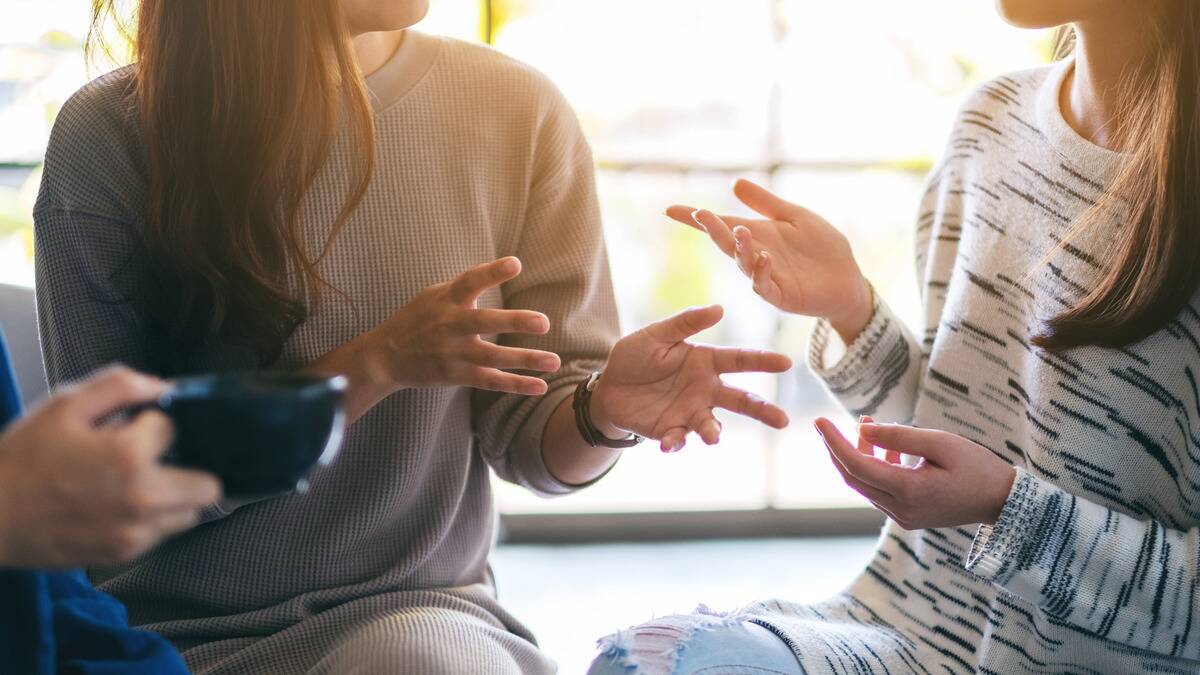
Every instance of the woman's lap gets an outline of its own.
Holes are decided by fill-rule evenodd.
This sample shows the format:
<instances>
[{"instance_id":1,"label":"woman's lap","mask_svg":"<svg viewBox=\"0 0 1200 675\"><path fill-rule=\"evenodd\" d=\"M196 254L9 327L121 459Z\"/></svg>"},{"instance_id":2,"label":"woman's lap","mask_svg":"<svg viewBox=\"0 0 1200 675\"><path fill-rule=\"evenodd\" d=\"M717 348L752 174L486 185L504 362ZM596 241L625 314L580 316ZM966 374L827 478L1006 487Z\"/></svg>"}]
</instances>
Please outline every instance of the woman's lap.
<instances>
[{"instance_id":1,"label":"woman's lap","mask_svg":"<svg viewBox=\"0 0 1200 675\"><path fill-rule=\"evenodd\" d=\"M772 675L801 673L801 668L792 651L784 641L769 629L750 621L695 614L665 617L610 636L601 641L602 654L594 661L589 675L735 675Z\"/></svg>"},{"instance_id":2,"label":"woman's lap","mask_svg":"<svg viewBox=\"0 0 1200 675\"><path fill-rule=\"evenodd\" d=\"M405 609L383 616L356 628L341 639L321 662L309 671L310 675L335 675L399 673L419 673L431 675L457 675L461 673L495 673L499 675L541 675L553 672L554 665L535 645L508 631L503 625L475 614L452 609L419 607Z\"/></svg>"},{"instance_id":3,"label":"woman's lap","mask_svg":"<svg viewBox=\"0 0 1200 675\"><path fill-rule=\"evenodd\" d=\"M508 623L511 618L482 590L450 589L442 591L398 592L364 597L328 608L264 637L225 639L192 646L184 652L191 669L200 675L240 675L244 673L264 673L298 675L388 675L392 673L419 673L423 675L459 675L463 673L486 673L500 675L549 675L555 671L554 662Z\"/></svg>"}]
</instances>

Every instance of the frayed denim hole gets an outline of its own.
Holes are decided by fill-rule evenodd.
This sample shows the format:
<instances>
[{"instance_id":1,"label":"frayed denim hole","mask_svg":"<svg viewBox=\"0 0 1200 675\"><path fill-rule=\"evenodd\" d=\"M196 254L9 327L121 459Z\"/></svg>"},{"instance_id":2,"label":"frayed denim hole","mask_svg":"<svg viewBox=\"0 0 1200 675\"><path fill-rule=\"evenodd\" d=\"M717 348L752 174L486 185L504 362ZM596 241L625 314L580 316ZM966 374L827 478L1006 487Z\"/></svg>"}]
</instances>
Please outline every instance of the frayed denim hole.
<instances>
[{"instance_id":1,"label":"frayed denim hole","mask_svg":"<svg viewBox=\"0 0 1200 675\"><path fill-rule=\"evenodd\" d=\"M738 625L750 619L742 613L733 614L716 612L702 604L694 614L670 617L647 623L602 639L599 643L605 655L633 673L666 674L674 671L691 642L697 635Z\"/></svg>"}]
</instances>

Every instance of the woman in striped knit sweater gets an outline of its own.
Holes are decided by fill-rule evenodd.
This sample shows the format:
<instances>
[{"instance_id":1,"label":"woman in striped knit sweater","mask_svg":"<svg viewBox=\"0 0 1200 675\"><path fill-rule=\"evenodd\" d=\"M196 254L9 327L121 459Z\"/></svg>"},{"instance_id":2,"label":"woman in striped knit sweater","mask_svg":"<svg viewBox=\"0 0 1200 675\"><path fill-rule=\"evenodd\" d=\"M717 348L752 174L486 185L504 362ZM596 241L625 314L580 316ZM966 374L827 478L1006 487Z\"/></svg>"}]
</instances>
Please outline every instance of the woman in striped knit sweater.
<instances>
[{"instance_id":1,"label":"woman in striped knit sweater","mask_svg":"<svg viewBox=\"0 0 1200 675\"><path fill-rule=\"evenodd\" d=\"M704 232L752 279L755 292L781 310L820 317L811 345L811 366L850 413L885 421L860 423L856 445L825 419L815 424L845 481L890 517L874 556L862 575L837 597L812 607L779 600L757 601L733 613L666 617L606 638L592 673L967 673L1192 673L1200 671L1200 381L1200 266L1200 4L1192 0L998 0L1001 11L1011 22L1028 27L1064 26L1063 59L1055 65L1001 77L978 88L964 103L944 156L929 178L917 225L917 267L925 308L925 333L916 337L869 289L842 234L817 215L743 181L734 191L764 219L734 218L676 206L668 214Z\"/></svg>"}]
</instances>

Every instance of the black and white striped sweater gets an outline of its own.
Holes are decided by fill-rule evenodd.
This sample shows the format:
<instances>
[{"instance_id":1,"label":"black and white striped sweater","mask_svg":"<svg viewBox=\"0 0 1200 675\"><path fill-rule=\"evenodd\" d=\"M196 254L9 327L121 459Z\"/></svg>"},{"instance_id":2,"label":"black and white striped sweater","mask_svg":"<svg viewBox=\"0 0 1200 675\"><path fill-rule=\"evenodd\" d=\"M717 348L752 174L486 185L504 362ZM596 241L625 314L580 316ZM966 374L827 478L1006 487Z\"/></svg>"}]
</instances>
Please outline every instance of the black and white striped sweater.
<instances>
[{"instance_id":1,"label":"black and white striped sweater","mask_svg":"<svg viewBox=\"0 0 1200 675\"><path fill-rule=\"evenodd\" d=\"M808 672L861 673L1200 673L1200 599L1196 594L1200 506L1200 306L1195 301L1158 333L1126 349L1078 348L1053 356L1028 344L1034 321L1062 310L1096 282L1106 262L1111 231L1095 230L1058 247L1073 220L1095 203L1118 168L1122 157L1087 143L1064 122L1057 96L1072 64L1068 62L1002 77L979 88L964 104L944 157L930 177L917 224L917 264L925 308L925 335L916 339L885 305L836 365L824 366L829 327L819 326L812 342L812 366L849 412L960 433L1017 466L1017 478L997 525L907 532L889 521L869 568L842 595L814 607L774 601L754 603L748 612L788 637Z\"/></svg>"}]
</instances>

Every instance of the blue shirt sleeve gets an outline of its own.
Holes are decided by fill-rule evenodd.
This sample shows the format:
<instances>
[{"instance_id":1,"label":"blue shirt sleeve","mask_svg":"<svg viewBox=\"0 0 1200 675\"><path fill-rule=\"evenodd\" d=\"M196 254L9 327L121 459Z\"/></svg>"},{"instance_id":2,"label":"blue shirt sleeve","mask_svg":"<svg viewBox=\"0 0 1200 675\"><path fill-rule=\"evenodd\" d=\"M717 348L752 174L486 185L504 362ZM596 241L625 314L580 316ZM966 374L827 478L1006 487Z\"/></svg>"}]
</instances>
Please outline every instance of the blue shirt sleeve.
<instances>
[{"instance_id":1,"label":"blue shirt sleeve","mask_svg":"<svg viewBox=\"0 0 1200 675\"><path fill-rule=\"evenodd\" d=\"M182 659L166 639L156 634L131 628L124 608L115 598L94 589L81 570L54 573L0 568L0 673L19 673L23 675L124 675L128 674L185 675L188 671ZM21 415L21 404L8 351L0 330L0 430Z\"/></svg>"}]
</instances>

